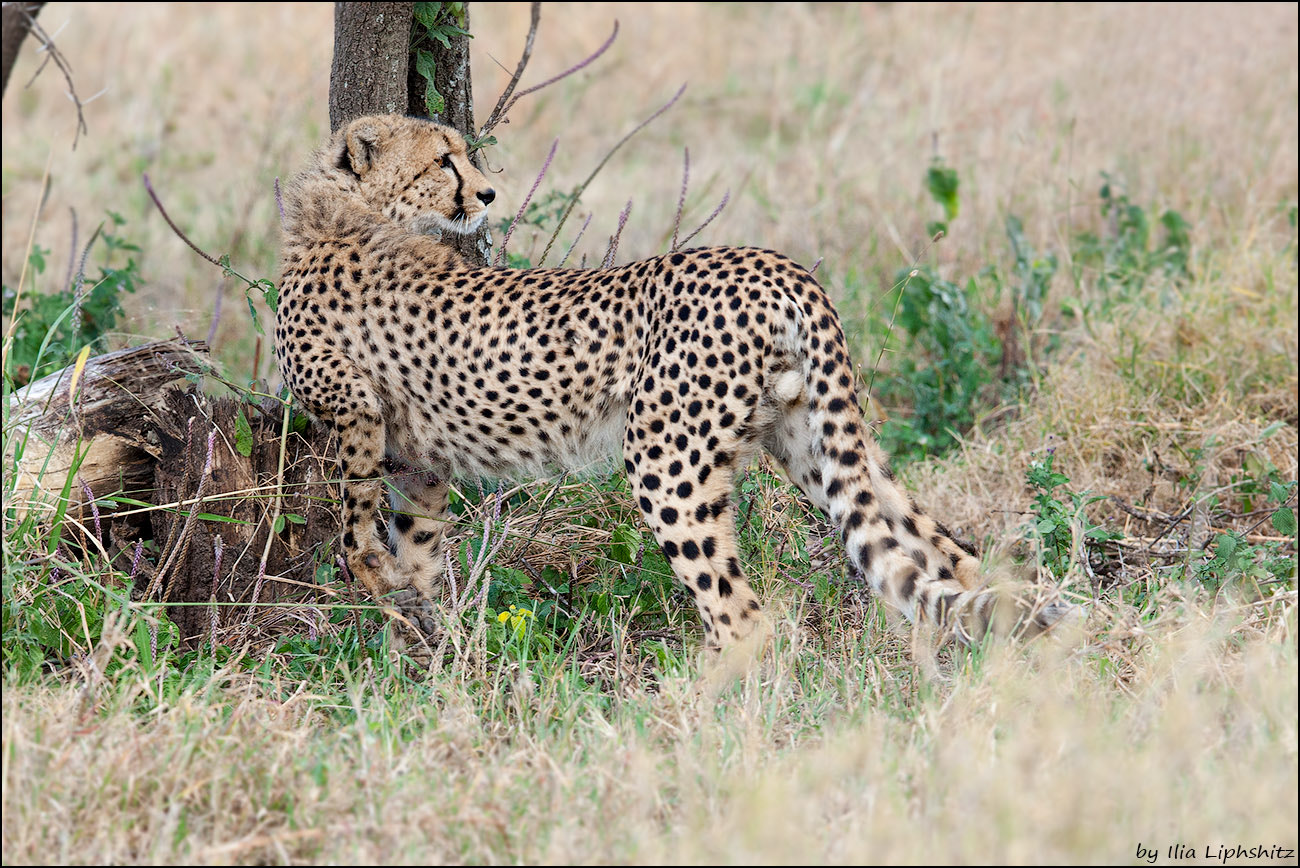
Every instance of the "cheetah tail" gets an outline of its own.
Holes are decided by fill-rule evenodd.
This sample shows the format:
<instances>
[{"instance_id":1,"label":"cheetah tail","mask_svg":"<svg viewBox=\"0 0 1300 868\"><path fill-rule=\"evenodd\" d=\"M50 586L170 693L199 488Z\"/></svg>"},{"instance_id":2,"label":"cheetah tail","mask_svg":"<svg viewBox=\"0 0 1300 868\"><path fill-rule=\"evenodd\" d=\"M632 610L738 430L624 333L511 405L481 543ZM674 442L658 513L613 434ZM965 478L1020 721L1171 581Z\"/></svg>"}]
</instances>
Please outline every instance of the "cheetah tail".
<instances>
[{"instance_id":1,"label":"cheetah tail","mask_svg":"<svg viewBox=\"0 0 1300 868\"><path fill-rule=\"evenodd\" d=\"M805 337L808 366L805 444L786 443L785 455L801 452L809 466L795 478L806 490L823 496L821 505L840 529L848 555L866 577L872 590L915 623L929 624L955 635L964 645L980 641L987 633L1034 635L1063 619L1074 607L1059 602L1045 606L1021 598L982 575L977 552L920 509L893 476L883 452L866 428L852 385L852 374L842 333L835 322L829 332L820 328L821 342Z\"/></svg>"}]
</instances>

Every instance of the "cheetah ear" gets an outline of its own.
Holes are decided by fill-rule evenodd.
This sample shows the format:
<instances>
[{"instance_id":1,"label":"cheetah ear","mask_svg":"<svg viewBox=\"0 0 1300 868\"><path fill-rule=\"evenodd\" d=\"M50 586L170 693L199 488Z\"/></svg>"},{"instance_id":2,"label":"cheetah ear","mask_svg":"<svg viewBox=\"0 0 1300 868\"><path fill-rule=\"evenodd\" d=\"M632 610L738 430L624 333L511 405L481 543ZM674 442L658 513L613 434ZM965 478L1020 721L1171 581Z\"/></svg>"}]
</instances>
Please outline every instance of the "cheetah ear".
<instances>
[{"instance_id":1,"label":"cheetah ear","mask_svg":"<svg viewBox=\"0 0 1300 868\"><path fill-rule=\"evenodd\" d=\"M378 145L381 130L366 117L352 123L345 133L345 148L339 156L339 167L349 170L360 179L373 167L378 155Z\"/></svg>"}]
</instances>

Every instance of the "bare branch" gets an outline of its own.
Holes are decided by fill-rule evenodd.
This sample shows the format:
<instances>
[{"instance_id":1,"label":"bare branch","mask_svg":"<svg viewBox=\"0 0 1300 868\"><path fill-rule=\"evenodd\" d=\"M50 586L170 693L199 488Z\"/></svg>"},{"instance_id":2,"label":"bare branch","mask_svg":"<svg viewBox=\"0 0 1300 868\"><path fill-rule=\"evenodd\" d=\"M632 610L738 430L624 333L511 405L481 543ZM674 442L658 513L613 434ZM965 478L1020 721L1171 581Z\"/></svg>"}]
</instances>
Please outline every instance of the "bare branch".
<instances>
[{"instance_id":1,"label":"bare branch","mask_svg":"<svg viewBox=\"0 0 1300 868\"><path fill-rule=\"evenodd\" d=\"M70 66L62 53L36 19L28 14L31 33L35 34L42 44L38 51L45 51L47 56L33 75L27 86L31 85L52 59L63 75L68 89L68 95L76 108L77 120L72 148L75 150L81 134L88 131L83 110L84 104L77 94L72 78Z\"/></svg>"},{"instance_id":2,"label":"bare branch","mask_svg":"<svg viewBox=\"0 0 1300 868\"><path fill-rule=\"evenodd\" d=\"M549 153L540 170L532 186L523 201L516 216L508 228L499 248L496 259L496 264L501 266L505 261L507 245L514 230L523 217L526 208L538 188L550 165L555 155L558 144L558 137L553 143Z\"/></svg>"},{"instance_id":3,"label":"bare branch","mask_svg":"<svg viewBox=\"0 0 1300 868\"><path fill-rule=\"evenodd\" d=\"M480 140L487 135L490 130L495 127L503 115L508 101L523 73L532 54L536 34L540 20L540 0L535 0L531 4L531 16L530 25L524 48L511 79L499 97L497 103L480 130L479 136Z\"/></svg>"},{"instance_id":4,"label":"bare branch","mask_svg":"<svg viewBox=\"0 0 1300 868\"><path fill-rule=\"evenodd\" d=\"M574 189L571 198L538 262L538 267L543 264L559 233L585 189L613 156L625 143L675 104L688 86L684 83L671 99L616 143L584 181Z\"/></svg>"},{"instance_id":5,"label":"bare branch","mask_svg":"<svg viewBox=\"0 0 1300 868\"><path fill-rule=\"evenodd\" d=\"M511 109L521 98L542 89L563 79L583 69L604 53L613 43L618 33L619 26L616 20L610 37L595 52L574 66L543 82L518 93L509 100L499 112L495 109L487 124L481 129L478 139L483 139L490 131Z\"/></svg>"},{"instance_id":6,"label":"bare branch","mask_svg":"<svg viewBox=\"0 0 1300 868\"><path fill-rule=\"evenodd\" d=\"M808 271L810 276L814 274L820 265L824 261L824 257L819 257L818 259Z\"/></svg>"},{"instance_id":7,"label":"bare branch","mask_svg":"<svg viewBox=\"0 0 1300 868\"><path fill-rule=\"evenodd\" d=\"M729 190L724 193L723 197L718 205L705 221L693 232L680 243L683 248L698 234L714 220L724 209L729 202Z\"/></svg>"},{"instance_id":8,"label":"bare branch","mask_svg":"<svg viewBox=\"0 0 1300 868\"><path fill-rule=\"evenodd\" d=\"M150 197L173 232L195 252L207 261L216 266L224 269L228 267L204 251L186 236L169 216L154 190L148 177L147 173L142 173L143 182Z\"/></svg>"},{"instance_id":9,"label":"bare branch","mask_svg":"<svg viewBox=\"0 0 1300 868\"><path fill-rule=\"evenodd\" d=\"M628 219L632 206L632 201L630 198L620 215L616 231L610 239L606 254L601 268L608 268L613 265L620 237Z\"/></svg>"}]
</instances>

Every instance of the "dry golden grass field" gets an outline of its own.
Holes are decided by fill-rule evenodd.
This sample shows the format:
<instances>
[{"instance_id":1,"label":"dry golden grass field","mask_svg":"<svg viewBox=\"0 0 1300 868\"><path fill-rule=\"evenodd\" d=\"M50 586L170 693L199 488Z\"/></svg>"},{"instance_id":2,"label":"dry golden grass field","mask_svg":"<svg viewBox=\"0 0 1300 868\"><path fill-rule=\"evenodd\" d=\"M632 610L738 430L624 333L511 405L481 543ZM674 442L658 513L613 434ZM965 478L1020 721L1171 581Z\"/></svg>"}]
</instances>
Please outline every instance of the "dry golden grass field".
<instances>
[{"instance_id":1,"label":"dry golden grass field","mask_svg":"<svg viewBox=\"0 0 1300 868\"><path fill-rule=\"evenodd\" d=\"M646 539L617 476L513 488L506 532L483 491L466 490L460 535L472 555L496 533L491 593L453 628L456 652L443 669L417 679L388 657L378 617L312 602L278 615L250 611L256 640L181 648L160 631L156 607L123 599L127 577L8 511L4 534L3 863L676 863L1297 863L1298 666L1296 632L1298 21L1296 4L546 4L525 87L577 63L620 27L612 48L583 71L520 102L486 153L499 193L494 218L514 216L556 138L558 151L537 195L553 206L630 130L687 84L683 97L620 150L582 195L562 243L592 216L573 257L598 265L629 199L618 261L663 254L671 242L687 147L691 179L681 226L694 229L728 193L729 204L693 243L774 247L811 266L838 304L901 475L926 509L1002 561L1016 560L1077 599L1085 616L1070 634L925 656L854 582L835 537L762 465L741 486L744 560L771 613L773 640L760 660L734 672L703 662L693 612L646 555L619 559ZM325 136L333 19L331 4L51 4L38 18L68 60L89 128L72 149L76 112L58 71L26 43L3 100L3 282L21 326L37 321L39 299L63 289L96 225L133 245L139 284L97 350L173 335L208 336L229 381L275 380L270 348L258 342L241 286L192 254L159 217L140 179L146 172L174 218L196 242L251 277L277 278L278 218L273 190ZM473 74L480 123L510 76L529 25L526 3L470 3ZM517 228L509 247L520 265L537 260L554 224L541 217ZM577 610L543 624L547 592L521 567L564 580ZM5 317L6 358L19 352L13 318Z\"/></svg>"}]
</instances>

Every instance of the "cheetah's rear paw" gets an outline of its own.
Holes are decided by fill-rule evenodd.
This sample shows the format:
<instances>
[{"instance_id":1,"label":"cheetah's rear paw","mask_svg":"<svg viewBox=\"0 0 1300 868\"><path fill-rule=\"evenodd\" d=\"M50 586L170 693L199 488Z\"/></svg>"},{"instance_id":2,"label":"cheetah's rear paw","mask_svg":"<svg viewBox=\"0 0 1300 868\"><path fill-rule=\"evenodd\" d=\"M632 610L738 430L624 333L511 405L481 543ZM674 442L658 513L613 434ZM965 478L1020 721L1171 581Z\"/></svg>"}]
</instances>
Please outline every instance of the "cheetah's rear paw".
<instances>
[{"instance_id":1,"label":"cheetah's rear paw","mask_svg":"<svg viewBox=\"0 0 1300 868\"><path fill-rule=\"evenodd\" d=\"M1055 600L1036 609L1021 629L1022 637L1028 638L1049 632L1070 642L1077 642L1087 618L1086 613L1082 606L1062 600Z\"/></svg>"}]
</instances>

